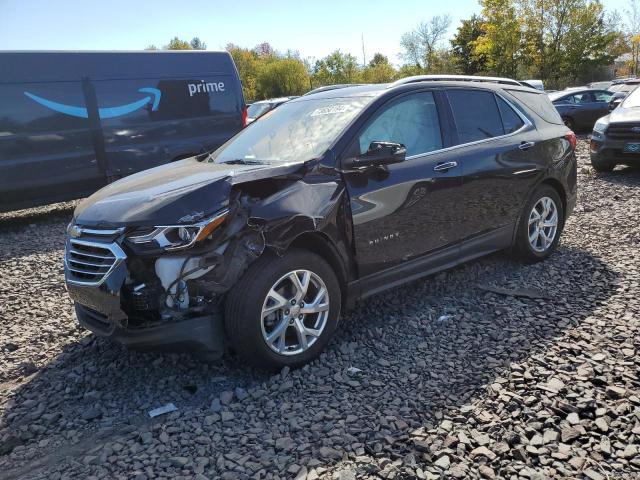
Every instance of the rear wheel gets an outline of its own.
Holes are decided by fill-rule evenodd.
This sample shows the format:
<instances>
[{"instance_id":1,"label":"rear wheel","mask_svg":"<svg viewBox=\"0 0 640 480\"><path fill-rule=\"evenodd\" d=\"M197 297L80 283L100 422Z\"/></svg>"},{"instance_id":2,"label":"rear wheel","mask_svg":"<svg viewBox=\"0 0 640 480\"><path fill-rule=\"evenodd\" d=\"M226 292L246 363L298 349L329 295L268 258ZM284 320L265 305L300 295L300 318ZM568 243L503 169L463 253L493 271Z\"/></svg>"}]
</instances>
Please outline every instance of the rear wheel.
<instances>
[{"instance_id":1,"label":"rear wheel","mask_svg":"<svg viewBox=\"0 0 640 480\"><path fill-rule=\"evenodd\" d=\"M252 265L229 293L225 309L225 327L234 349L246 360L257 367L275 370L285 366L298 367L314 358L324 349L337 325L341 302L341 294L338 280L330 266L320 257L310 252L295 249L288 252L281 258L267 253Z\"/></svg>"},{"instance_id":2,"label":"rear wheel","mask_svg":"<svg viewBox=\"0 0 640 480\"><path fill-rule=\"evenodd\" d=\"M527 203L520 219L515 241L514 250L517 257L526 262L537 262L545 259L553 253L557 247L564 222L564 214L563 205L557 191L549 185L542 185L536 190Z\"/></svg>"}]
</instances>

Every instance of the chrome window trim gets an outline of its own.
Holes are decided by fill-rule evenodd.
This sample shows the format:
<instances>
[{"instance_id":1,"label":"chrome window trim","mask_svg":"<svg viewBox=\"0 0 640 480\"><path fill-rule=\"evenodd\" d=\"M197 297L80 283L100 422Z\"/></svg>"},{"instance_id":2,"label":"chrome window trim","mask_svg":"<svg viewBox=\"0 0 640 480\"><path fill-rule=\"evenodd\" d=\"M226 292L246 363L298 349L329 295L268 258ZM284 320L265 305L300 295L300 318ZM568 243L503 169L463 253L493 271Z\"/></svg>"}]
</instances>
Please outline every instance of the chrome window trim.
<instances>
[{"instance_id":1,"label":"chrome window trim","mask_svg":"<svg viewBox=\"0 0 640 480\"><path fill-rule=\"evenodd\" d=\"M73 271L67 262L68 250L74 244L90 247L96 247L109 250L115 258L114 262L98 281L75 280L66 275L65 276L67 283L82 286L90 286L97 287L103 284L116 267L120 265L126 259L126 255L120 246L115 243L104 243L81 240L73 238L69 238L65 247L64 260L64 265L67 270ZM80 252L81 256L84 253Z\"/></svg>"},{"instance_id":2,"label":"chrome window trim","mask_svg":"<svg viewBox=\"0 0 640 480\"><path fill-rule=\"evenodd\" d=\"M437 150L420 154L413 155L405 158L407 161L413 159L441 153L451 151L458 148L466 147L480 144L506 138L518 134L531 127L535 128L534 125L514 104L499 93L491 90L493 94L498 96L508 104L524 122L523 126L519 129L511 133L465 143L454 145ZM481 90L485 92L490 90ZM464 87L460 88L464 90Z\"/></svg>"}]
</instances>

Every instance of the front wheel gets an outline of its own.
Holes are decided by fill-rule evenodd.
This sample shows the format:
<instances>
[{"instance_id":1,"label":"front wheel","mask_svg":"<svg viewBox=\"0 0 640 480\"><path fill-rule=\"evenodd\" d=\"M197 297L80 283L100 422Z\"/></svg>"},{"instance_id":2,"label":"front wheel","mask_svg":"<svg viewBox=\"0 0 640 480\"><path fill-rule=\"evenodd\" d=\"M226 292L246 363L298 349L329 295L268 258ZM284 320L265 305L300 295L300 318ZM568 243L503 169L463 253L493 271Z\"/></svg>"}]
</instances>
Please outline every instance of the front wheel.
<instances>
[{"instance_id":1,"label":"front wheel","mask_svg":"<svg viewBox=\"0 0 640 480\"><path fill-rule=\"evenodd\" d=\"M527 203L520 219L514 245L514 253L521 260L531 263L543 260L550 256L557 247L564 222L564 214L563 205L559 195L555 189L549 185L542 185L536 190Z\"/></svg>"},{"instance_id":2,"label":"front wheel","mask_svg":"<svg viewBox=\"0 0 640 480\"><path fill-rule=\"evenodd\" d=\"M320 257L310 252L294 249L280 257L266 253L250 267L228 294L225 309L225 327L233 347L247 361L257 367L275 370L287 366L294 368L301 366L317 356L324 348L334 332L340 312L341 294L338 280L331 267Z\"/></svg>"},{"instance_id":3,"label":"front wheel","mask_svg":"<svg viewBox=\"0 0 640 480\"><path fill-rule=\"evenodd\" d=\"M570 130L575 131L575 124L574 120L570 117L564 116L566 117L562 117L562 119L564 123Z\"/></svg>"},{"instance_id":4,"label":"front wheel","mask_svg":"<svg viewBox=\"0 0 640 480\"><path fill-rule=\"evenodd\" d=\"M606 173L611 172L615 168L615 164L605 162L601 162L595 161L592 158L591 162L592 166L596 172L601 173Z\"/></svg>"}]
</instances>

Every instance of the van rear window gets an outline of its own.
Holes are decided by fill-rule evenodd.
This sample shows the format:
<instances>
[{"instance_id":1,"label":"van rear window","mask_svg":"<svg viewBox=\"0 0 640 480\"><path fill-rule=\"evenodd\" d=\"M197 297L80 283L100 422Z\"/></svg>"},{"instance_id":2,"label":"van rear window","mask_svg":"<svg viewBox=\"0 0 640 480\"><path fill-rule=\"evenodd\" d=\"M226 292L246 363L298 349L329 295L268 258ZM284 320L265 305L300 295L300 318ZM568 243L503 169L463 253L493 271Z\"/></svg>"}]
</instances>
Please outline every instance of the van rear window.
<instances>
[{"instance_id":1,"label":"van rear window","mask_svg":"<svg viewBox=\"0 0 640 480\"><path fill-rule=\"evenodd\" d=\"M508 93L525 105L538 116L545 121L549 123L561 125L564 123L558 112L549 99L547 94L518 90L505 89Z\"/></svg>"}]
</instances>

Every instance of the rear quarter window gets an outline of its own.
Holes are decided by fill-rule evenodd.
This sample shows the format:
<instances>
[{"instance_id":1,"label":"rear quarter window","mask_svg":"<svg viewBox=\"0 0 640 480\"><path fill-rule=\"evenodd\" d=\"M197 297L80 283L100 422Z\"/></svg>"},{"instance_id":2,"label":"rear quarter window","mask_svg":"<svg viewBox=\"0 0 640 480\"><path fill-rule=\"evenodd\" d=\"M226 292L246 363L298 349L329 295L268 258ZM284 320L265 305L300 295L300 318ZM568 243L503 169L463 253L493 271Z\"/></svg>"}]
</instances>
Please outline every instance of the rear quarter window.
<instances>
[{"instance_id":1,"label":"rear quarter window","mask_svg":"<svg viewBox=\"0 0 640 480\"><path fill-rule=\"evenodd\" d=\"M521 103L528 107L528 109L534 113L543 120L549 123L561 125L563 124L562 118L549 99L547 94L530 91L505 89L505 91Z\"/></svg>"}]
</instances>

